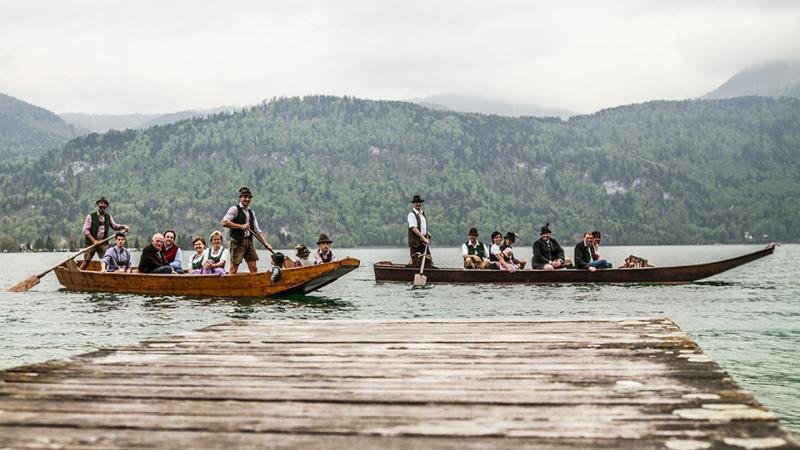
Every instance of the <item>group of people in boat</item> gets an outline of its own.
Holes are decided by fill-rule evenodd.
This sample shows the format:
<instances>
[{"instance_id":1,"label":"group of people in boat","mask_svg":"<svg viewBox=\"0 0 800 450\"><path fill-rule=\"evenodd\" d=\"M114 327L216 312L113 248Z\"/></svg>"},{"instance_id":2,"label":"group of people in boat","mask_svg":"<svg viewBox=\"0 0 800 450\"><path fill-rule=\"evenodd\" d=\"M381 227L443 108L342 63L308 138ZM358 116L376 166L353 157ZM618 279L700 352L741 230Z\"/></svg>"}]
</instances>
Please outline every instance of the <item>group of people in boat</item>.
<instances>
[{"instance_id":1,"label":"group of people in boat","mask_svg":"<svg viewBox=\"0 0 800 450\"><path fill-rule=\"evenodd\" d=\"M612 268L613 264L600 256L599 248L602 236L600 231L587 231L583 236L583 240L575 245L573 259L566 257L563 249L556 239L552 237L552 231L548 222L540 231L540 237L533 245L532 269L547 270L555 270L567 268L586 269L590 271ZM462 246L462 255L465 269L493 269L513 272L524 269L527 262L514 256L513 246L519 236L513 232L508 232L504 235L498 231L491 233L491 244L488 245L478 239L479 234L476 228L471 228L468 232L468 239ZM408 227L408 243L411 259L410 266L419 267L424 260L426 267L434 267L429 245L431 237L427 227L427 221L422 205L425 201L418 194L411 199L412 208L407 217Z\"/></svg>"},{"instance_id":2,"label":"group of people in boat","mask_svg":"<svg viewBox=\"0 0 800 450\"><path fill-rule=\"evenodd\" d=\"M165 274L235 274L243 260L251 273L257 272L258 257L253 241L254 237L262 243L266 249L272 253L271 257L274 268L298 267L337 261L336 256L331 247L332 241L327 234L322 233L317 241L318 248L310 260L311 251L303 244L295 245L296 259L292 260L279 252L274 252L271 245L265 239L250 204L253 195L249 188L243 186L238 190L239 202L228 209L221 222L222 227L230 229L230 248L223 248L223 234L216 229L209 235L210 247L203 236L194 237L192 244L195 253L189 259L190 266L185 268L182 251L175 242L176 232L170 229L153 235L150 244L144 247L136 270L140 273ZM116 223L107 210L109 201L102 195L96 202L96 210L87 215L83 229L86 245L91 247L84 254L84 259L78 267L85 270L96 253L100 259L101 270L105 272L131 272L133 268L131 254L126 245L126 232L130 231L130 226ZM116 231L114 245L109 247L106 241L112 231Z\"/></svg>"}]
</instances>

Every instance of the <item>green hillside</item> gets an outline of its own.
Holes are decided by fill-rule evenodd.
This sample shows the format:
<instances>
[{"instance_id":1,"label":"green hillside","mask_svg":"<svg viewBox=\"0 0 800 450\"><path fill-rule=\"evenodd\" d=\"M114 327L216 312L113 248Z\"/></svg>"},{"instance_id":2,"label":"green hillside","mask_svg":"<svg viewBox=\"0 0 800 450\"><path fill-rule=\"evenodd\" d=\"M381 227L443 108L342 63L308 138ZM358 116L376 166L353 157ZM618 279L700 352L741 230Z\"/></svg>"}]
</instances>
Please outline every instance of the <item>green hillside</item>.
<instances>
[{"instance_id":1,"label":"green hillside","mask_svg":"<svg viewBox=\"0 0 800 450\"><path fill-rule=\"evenodd\" d=\"M4 160L25 156L39 155L51 148L58 147L79 134L73 127L69 125L54 113L7 95L0 93L0 158Z\"/></svg>"},{"instance_id":2,"label":"green hillside","mask_svg":"<svg viewBox=\"0 0 800 450\"><path fill-rule=\"evenodd\" d=\"M276 100L245 110L151 128L82 136L40 158L2 165L0 184L0 232L19 240L77 238L83 218L101 193L111 199L111 212L119 221L130 224L139 238L169 227L185 235L215 230L225 210L236 201L236 188L246 184L255 191L253 205L269 238L275 242L314 241L321 231L332 235L336 245L405 245L405 217L411 196L419 192L426 200L431 229L438 246L460 242L469 226L477 226L485 237L493 229L517 231L524 246L532 243L544 221L551 223L562 242L570 243L583 229L603 229L608 244L727 243L744 242L744 232L771 240L796 241L800 214L800 99L748 97L726 100L653 102L610 109L568 120L504 117L436 111L408 103L332 97L308 97Z\"/></svg>"}]
</instances>

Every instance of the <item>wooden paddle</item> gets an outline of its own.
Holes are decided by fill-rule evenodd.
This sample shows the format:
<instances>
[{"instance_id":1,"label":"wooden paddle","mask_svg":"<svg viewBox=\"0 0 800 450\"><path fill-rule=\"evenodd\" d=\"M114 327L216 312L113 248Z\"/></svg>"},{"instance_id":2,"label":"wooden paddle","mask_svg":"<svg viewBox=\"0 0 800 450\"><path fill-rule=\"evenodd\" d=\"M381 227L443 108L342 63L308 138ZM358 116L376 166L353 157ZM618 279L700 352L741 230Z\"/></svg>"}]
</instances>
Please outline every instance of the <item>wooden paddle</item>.
<instances>
[{"instance_id":1,"label":"wooden paddle","mask_svg":"<svg viewBox=\"0 0 800 450\"><path fill-rule=\"evenodd\" d=\"M427 256L428 245L426 242L424 253L423 251L421 266L419 274L415 274L413 282L413 286L425 286L427 281L427 277L423 274L425 263Z\"/></svg>"},{"instance_id":2,"label":"wooden paddle","mask_svg":"<svg viewBox=\"0 0 800 450\"><path fill-rule=\"evenodd\" d=\"M256 237L256 238L270 253L275 254L274 250L269 246L264 238L260 235L254 232L254 230L248 224L248 228L251 234ZM294 267L294 263L292 259L284 254L284 268Z\"/></svg>"},{"instance_id":3,"label":"wooden paddle","mask_svg":"<svg viewBox=\"0 0 800 450\"><path fill-rule=\"evenodd\" d=\"M103 240L89 246L72 255L68 258L58 263L58 264L39 274L30 276L22 281L7 289L10 292L24 292L37 285L40 283L40 279L56 268L75 258L85 252L97 246L103 245L116 237L115 234Z\"/></svg>"}]
</instances>

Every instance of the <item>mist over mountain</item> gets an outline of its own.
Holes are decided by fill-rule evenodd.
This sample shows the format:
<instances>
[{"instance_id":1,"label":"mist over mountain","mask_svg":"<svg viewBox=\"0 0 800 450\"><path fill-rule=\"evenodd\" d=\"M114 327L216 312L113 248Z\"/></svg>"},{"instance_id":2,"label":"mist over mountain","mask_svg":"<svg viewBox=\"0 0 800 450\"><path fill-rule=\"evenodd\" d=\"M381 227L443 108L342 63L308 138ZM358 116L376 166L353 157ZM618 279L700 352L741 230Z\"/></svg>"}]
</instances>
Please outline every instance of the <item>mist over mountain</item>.
<instances>
[{"instance_id":1,"label":"mist over mountain","mask_svg":"<svg viewBox=\"0 0 800 450\"><path fill-rule=\"evenodd\" d=\"M79 131L67 123L54 113L11 96L0 93L0 159L12 159L20 157L37 155L51 148L61 146L70 139L79 135Z\"/></svg>"},{"instance_id":2,"label":"mist over mountain","mask_svg":"<svg viewBox=\"0 0 800 450\"><path fill-rule=\"evenodd\" d=\"M772 63L742 70L717 88L703 96L704 99L720 99L756 95L776 98L783 97L791 97L800 98L800 64Z\"/></svg>"},{"instance_id":3,"label":"mist over mountain","mask_svg":"<svg viewBox=\"0 0 800 450\"><path fill-rule=\"evenodd\" d=\"M60 116L63 120L88 134L88 133L93 132L103 133L111 129L121 130L139 128L141 125L161 116L163 114L141 114L137 113L127 114L92 114L71 112L69 113L61 113Z\"/></svg>"},{"instance_id":4,"label":"mist over mountain","mask_svg":"<svg viewBox=\"0 0 800 450\"><path fill-rule=\"evenodd\" d=\"M202 110L187 110L170 113L148 114L133 113L129 114L97 114L75 113L65 113L59 114L66 122L82 130L102 133L112 129L117 130L146 128L151 126L168 124L191 118L205 116L224 111L232 111L234 107L219 107Z\"/></svg>"},{"instance_id":5,"label":"mist over mountain","mask_svg":"<svg viewBox=\"0 0 800 450\"><path fill-rule=\"evenodd\" d=\"M0 165L0 234L25 242L51 235L53 241L79 239L82 220L100 195L108 196L116 220L133 225L133 236L145 242L151 233L173 227L181 236L204 234L218 228L223 212L237 200L236 189L245 184L254 191L253 205L270 240L282 245L313 241L322 231L332 236L337 246L370 245L406 245L406 216L411 195L423 195L432 231L439 246L461 243L467 229L475 225L485 236L495 229L520 233L519 245L530 245L545 222L549 222L562 243L571 244L587 229L601 229L608 244L669 244L754 242L767 239L795 241L800 209L800 99L747 97L724 100L657 101L613 108L569 119L522 117L518 118L439 111L404 102L363 100L347 97L318 96L279 99L243 110L138 130L113 131L79 137L37 158Z\"/></svg>"},{"instance_id":6,"label":"mist over mountain","mask_svg":"<svg viewBox=\"0 0 800 450\"><path fill-rule=\"evenodd\" d=\"M578 114L570 110L542 106L533 104L515 103L484 97L462 94L436 94L425 97L412 99L411 102L434 109L487 114L515 117L525 116L540 117L559 117L565 119Z\"/></svg>"}]
</instances>

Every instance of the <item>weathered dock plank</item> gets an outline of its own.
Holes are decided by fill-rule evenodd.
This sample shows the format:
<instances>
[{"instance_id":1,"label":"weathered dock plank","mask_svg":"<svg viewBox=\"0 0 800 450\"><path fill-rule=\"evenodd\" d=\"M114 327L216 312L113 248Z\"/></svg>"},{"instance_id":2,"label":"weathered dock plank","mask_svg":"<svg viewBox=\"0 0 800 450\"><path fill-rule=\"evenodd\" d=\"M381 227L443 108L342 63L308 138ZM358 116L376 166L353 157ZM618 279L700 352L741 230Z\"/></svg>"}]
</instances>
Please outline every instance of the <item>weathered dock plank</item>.
<instances>
[{"instance_id":1,"label":"weathered dock plank","mask_svg":"<svg viewBox=\"0 0 800 450\"><path fill-rule=\"evenodd\" d=\"M539 448L734 449L751 448L800 449L796 438L706 355L673 323L666 319L640 320L544 321L277 322L263 321L234 322L116 349L107 349L63 360L0 371L0 448L377 448Z\"/></svg>"}]
</instances>

